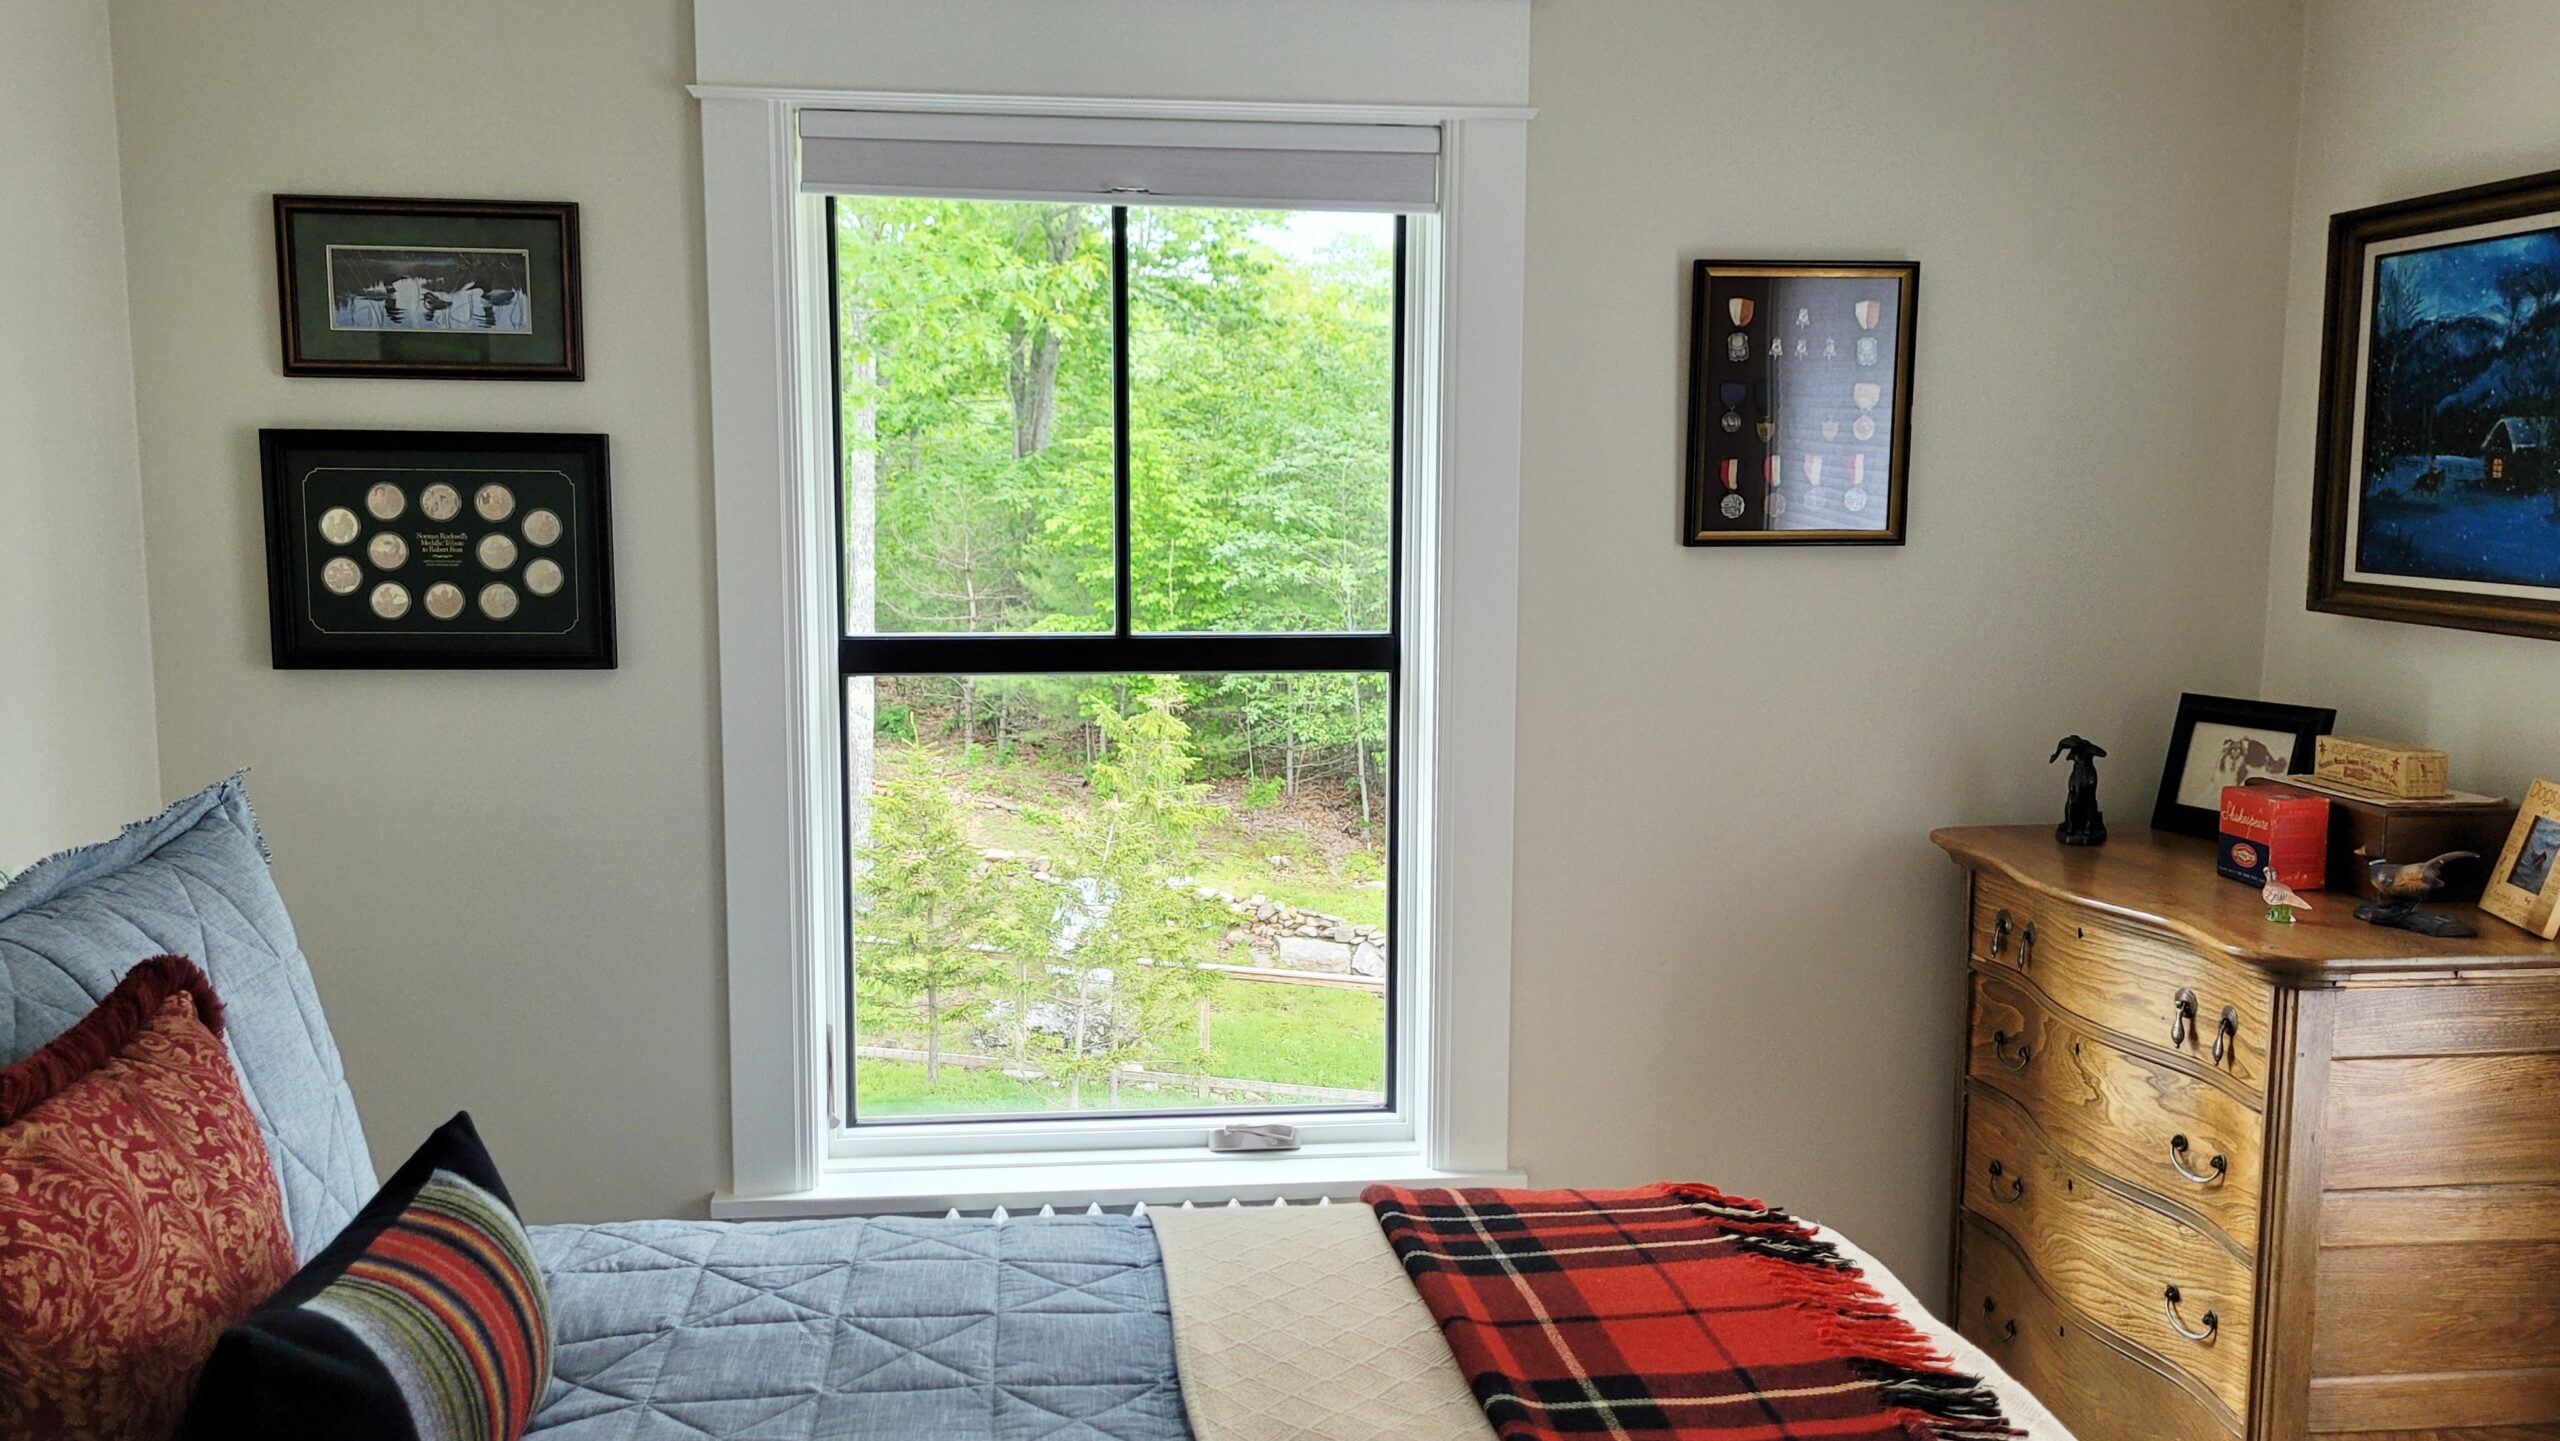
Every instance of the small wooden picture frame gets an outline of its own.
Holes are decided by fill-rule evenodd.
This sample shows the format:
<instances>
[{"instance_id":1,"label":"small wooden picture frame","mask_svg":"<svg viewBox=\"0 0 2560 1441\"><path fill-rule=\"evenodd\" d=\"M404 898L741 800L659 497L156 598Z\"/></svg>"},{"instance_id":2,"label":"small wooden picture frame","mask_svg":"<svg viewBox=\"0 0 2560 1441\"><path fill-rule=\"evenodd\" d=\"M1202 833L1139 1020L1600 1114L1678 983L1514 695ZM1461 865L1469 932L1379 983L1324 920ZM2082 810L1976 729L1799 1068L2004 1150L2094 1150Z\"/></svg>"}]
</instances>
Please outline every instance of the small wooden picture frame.
<instances>
[{"instance_id":1,"label":"small wooden picture frame","mask_svg":"<svg viewBox=\"0 0 2560 1441\"><path fill-rule=\"evenodd\" d=\"M1807 262L1698 260L1693 275L1689 407L1681 540L1687 546L1819 544L1900 545L1905 540L1917 262Z\"/></svg>"},{"instance_id":2,"label":"small wooden picture frame","mask_svg":"<svg viewBox=\"0 0 2560 1441\"><path fill-rule=\"evenodd\" d=\"M274 213L283 372L289 376L353 376L387 378L581 380L584 372L578 208L574 203L277 194Z\"/></svg>"},{"instance_id":3,"label":"small wooden picture frame","mask_svg":"<svg viewBox=\"0 0 2560 1441\"><path fill-rule=\"evenodd\" d=\"M2479 902L2481 909L2544 939L2560 938L2560 877L2553 874L2560 869L2560 784L2546 779L2533 780Z\"/></svg>"},{"instance_id":4,"label":"small wooden picture frame","mask_svg":"<svg viewBox=\"0 0 2560 1441\"><path fill-rule=\"evenodd\" d=\"M2187 693L2180 697L2151 823L2155 830L2209 838L2219 834L2221 789L2262 777L2310 774L2314 770L2317 737L2334 729L2335 709L2278 704L2248 699Z\"/></svg>"}]
</instances>

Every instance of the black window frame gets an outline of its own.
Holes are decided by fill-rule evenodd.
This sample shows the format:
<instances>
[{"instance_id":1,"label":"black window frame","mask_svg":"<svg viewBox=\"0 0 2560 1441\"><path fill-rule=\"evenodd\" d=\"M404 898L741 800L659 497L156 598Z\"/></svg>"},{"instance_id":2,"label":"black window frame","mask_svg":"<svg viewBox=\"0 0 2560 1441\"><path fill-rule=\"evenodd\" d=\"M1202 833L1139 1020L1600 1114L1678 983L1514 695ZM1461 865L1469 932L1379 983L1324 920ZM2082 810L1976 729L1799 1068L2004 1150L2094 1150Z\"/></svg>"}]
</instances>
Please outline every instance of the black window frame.
<instances>
[{"instance_id":1,"label":"black window frame","mask_svg":"<svg viewBox=\"0 0 2560 1441\"><path fill-rule=\"evenodd\" d=\"M836 702L838 755L850 737L850 679L904 675L1158 675L1331 673L1383 675L1387 687L1386 932L1391 942L1383 987L1385 1098L1376 1106L1217 1107L996 1113L861 1121L852 1057L858 1036L851 941L855 908L852 777L846 773L838 813L845 861L841 899L847 944L842 960L844 1062L832 1078L839 1129L1021 1123L1027 1120L1113 1121L1231 1116L1392 1114L1400 1109L1400 1024L1403 988L1398 981L1404 809L1394 794L1402 776L1405 461L1408 400L1410 216L1395 215L1392 298L1388 627L1382 632L1135 632L1132 622L1130 507L1131 471L1128 204L1112 204L1110 257L1114 620L1110 633L949 633L851 634L846 624L842 317L836 194L824 202L833 455L835 590L830 609L840 636Z\"/></svg>"}]
</instances>

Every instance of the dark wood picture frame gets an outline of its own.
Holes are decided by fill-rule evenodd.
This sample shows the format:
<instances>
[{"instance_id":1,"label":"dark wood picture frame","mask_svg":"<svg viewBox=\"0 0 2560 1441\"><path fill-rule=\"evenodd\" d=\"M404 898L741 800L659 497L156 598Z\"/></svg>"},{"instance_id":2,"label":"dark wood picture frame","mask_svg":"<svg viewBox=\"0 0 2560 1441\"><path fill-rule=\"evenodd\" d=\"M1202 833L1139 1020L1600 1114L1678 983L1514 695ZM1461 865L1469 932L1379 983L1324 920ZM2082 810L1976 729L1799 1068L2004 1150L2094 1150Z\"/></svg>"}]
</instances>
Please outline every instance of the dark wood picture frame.
<instances>
[{"instance_id":1,"label":"dark wood picture frame","mask_svg":"<svg viewBox=\"0 0 2560 1441\"><path fill-rule=\"evenodd\" d=\"M2184 693L2180 697L2151 821L2154 830L2211 838L2219 833L2219 807L2201 807L2180 803L2179 794L2186 774L2197 724L2210 722L2246 730L2290 735L2293 742L2284 774L2301 774L2309 771L2318 736L2332 733L2336 710L2266 702L2251 699Z\"/></svg>"},{"instance_id":2,"label":"dark wood picture frame","mask_svg":"<svg viewBox=\"0 0 2560 1441\"><path fill-rule=\"evenodd\" d=\"M2550 228L2560 229L2560 170L2334 214L2330 221L2306 605L2310 611L2560 640L2560 587L2548 600L2459 588L2461 582L2439 580L2437 585L2396 585L2350 576L2355 507L2365 468L2358 453L2358 398L2365 385L2365 345L2377 296L2367 294L2371 252L2378 245L2493 223L2550 216ZM2554 398L2538 395L2528 405L2548 411ZM2437 455L2429 454L2429 475L2441 473Z\"/></svg>"},{"instance_id":3,"label":"dark wood picture frame","mask_svg":"<svg viewBox=\"0 0 2560 1441\"><path fill-rule=\"evenodd\" d=\"M614 598L609 437L592 433L270 429L259 432L268 567L271 661L275 669L615 669L618 663ZM471 611L440 621L426 613L424 587L436 580L458 583L468 608L491 581L511 582L520 609L497 621ZM404 506L388 521L368 514L348 481L316 479L321 471L382 470L404 493ZM367 620L355 609L385 580L408 586L414 596L404 616ZM459 514L442 521L429 517L417 472L434 472L460 491ZM475 472L524 491L524 499L495 520L478 511ZM387 531L402 538L406 558L386 571L369 556L369 536ZM358 564L356 588L324 596L323 565L340 557ZM563 584L547 597L519 578L545 557L566 571ZM353 539L334 542L322 533L321 518L332 507L354 511ZM479 545L496 533L506 533L513 556L503 571L481 559ZM551 508L561 521L557 538L545 543L526 528L537 507ZM318 621L323 609L355 620L334 630ZM327 500L313 497L314 486L337 486L346 493ZM428 525L446 537L439 551L429 549ZM566 607L566 624L543 630L544 611L559 619ZM558 491L564 499L544 500L538 486Z\"/></svg>"},{"instance_id":4,"label":"dark wood picture frame","mask_svg":"<svg viewBox=\"0 0 2560 1441\"><path fill-rule=\"evenodd\" d=\"M273 202L283 374L295 376L492 380L582 380L584 372L582 284L578 207L575 203L279 194ZM527 280L540 279L541 290L528 289L526 330L490 335L467 329L372 330L351 341L329 323L334 301L325 284L332 261L324 254L315 277L310 242L300 232L311 221L346 228L372 224L383 245L432 249L475 249L471 242L445 238L467 227L526 230L539 239L541 252L525 254Z\"/></svg>"},{"instance_id":5,"label":"dark wood picture frame","mask_svg":"<svg viewBox=\"0 0 2560 1441\"><path fill-rule=\"evenodd\" d=\"M1758 545L1901 545L1906 539L1918 261L1749 261L1698 259L1692 267L1687 432L1682 491L1681 543L1685 546ZM1819 505L1862 516L1870 500L1862 468L1855 484L1847 482L1850 465L1863 467L1871 454L1881 457L1882 511L1875 526L1801 526ZM1781 314L1773 299L1788 282L1846 282L1815 325L1810 315ZM1884 421L1873 425L1873 406L1853 405L1850 396L1868 384L1880 384ZM1891 308L1871 319L1857 313L1867 299ZM1724 396L1738 390L1747 397L1741 405L1727 405ZM1729 463L1737 469L1738 485L1722 474ZM1827 479L1805 461L1833 467ZM1848 427L1862 424L1872 433L1855 437ZM1786 348L1782 357L1767 350L1773 340ZM1800 524L1772 524L1791 513ZM1748 306L1747 320L1729 307Z\"/></svg>"}]
</instances>

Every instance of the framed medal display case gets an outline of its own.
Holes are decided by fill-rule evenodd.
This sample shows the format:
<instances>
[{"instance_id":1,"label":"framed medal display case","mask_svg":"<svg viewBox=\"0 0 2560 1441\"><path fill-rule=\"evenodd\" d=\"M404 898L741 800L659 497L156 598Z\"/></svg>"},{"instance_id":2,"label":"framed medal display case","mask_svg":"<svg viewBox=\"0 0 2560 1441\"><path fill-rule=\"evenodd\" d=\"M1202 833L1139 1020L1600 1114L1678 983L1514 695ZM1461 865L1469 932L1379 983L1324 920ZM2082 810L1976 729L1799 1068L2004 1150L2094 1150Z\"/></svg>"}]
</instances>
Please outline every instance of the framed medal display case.
<instances>
[{"instance_id":1,"label":"framed medal display case","mask_svg":"<svg viewBox=\"0 0 2560 1441\"><path fill-rule=\"evenodd\" d=\"M321 430L262 430L260 440L267 532L272 658L275 668L613 668L615 661L607 437L599 434Z\"/></svg>"},{"instance_id":2,"label":"framed medal display case","mask_svg":"<svg viewBox=\"0 0 2560 1441\"><path fill-rule=\"evenodd\" d=\"M1682 528L1682 544L1902 544L1905 532L1916 262L1760 262L1697 260L1693 277L1688 441Z\"/></svg>"}]
</instances>

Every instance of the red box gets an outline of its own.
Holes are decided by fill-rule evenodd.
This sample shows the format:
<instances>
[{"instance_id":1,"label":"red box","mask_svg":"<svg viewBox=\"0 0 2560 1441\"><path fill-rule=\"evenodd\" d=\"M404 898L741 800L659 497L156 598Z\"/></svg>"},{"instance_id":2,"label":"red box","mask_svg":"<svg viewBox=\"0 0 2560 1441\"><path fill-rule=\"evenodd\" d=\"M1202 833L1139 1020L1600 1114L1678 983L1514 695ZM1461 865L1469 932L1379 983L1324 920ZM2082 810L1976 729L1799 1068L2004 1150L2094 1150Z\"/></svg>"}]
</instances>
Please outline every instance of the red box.
<instances>
[{"instance_id":1,"label":"red box","mask_svg":"<svg viewBox=\"0 0 2560 1441\"><path fill-rule=\"evenodd\" d=\"M2222 790L2217 870L2226 877L2263 886L2269 874L2297 891L2319 890L2325 881L2330 807L2326 797L2284 793L2269 787L2228 786Z\"/></svg>"}]
</instances>

